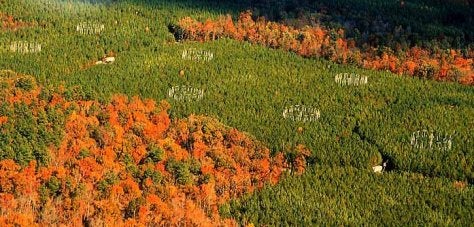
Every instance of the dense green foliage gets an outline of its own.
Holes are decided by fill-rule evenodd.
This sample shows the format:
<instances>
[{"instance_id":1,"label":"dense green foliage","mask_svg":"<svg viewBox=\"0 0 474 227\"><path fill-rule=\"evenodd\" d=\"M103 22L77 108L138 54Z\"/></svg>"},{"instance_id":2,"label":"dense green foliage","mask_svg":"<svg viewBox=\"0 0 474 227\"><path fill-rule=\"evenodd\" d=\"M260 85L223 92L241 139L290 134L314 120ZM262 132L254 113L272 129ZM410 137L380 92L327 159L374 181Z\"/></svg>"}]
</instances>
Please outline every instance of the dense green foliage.
<instances>
[{"instance_id":1,"label":"dense green foliage","mask_svg":"<svg viewBox=\"0 0 474 227\"><path fill-rule=\"evenodd\" d=\"M469 224L474 209L472 185L474 178L474 88L453 83L445 83L400 77L390 73L373 71L338 65L319 59L305 59L284 51L269 49L224 39L209 43L176 43L166 25L186 16L202 19L245 9L245 3L220 3L216 1L80 1L21 0L17 1L0 1L0 10L24 21L37 21L39 25L14 31L0 31L0 44L7 44L13 41L28 41L43 44L41 53L24 54L5 52L0 53L0 69L8 69L35 76L43 84L79 85L88 91L93 91L95 99L106 100L115 92L160 100L168 97L168 89L174 86L189 86L204 90L204 99L187 102L170 99L172 117L182 117L194 113L215 117L225 124L250 133L270 147L272 151L291 151L297 144L305 144L312 152L309 163L317 166L302 177L292 177L275 188L268 188L252 197L223 208L240 221L262 224L325 224L397 223L402 224ZM42 130L42 118L31 118L26 105L21 113L8 113L8 109L2 108L0 113L13 117L23 115L32 122L3 125L0 141L0 158L21 157L15 160L25 163L32 159L40 159L45 146L60 136L48 132L35 134ZM452 149L445 151L430 149L416 149L410 142L412 134L420 129L453 135ZM425 28L423 23L437 16L436 10L416 20L411 13L399 16L408 22L415 20L414 28L421 34L430 34L425 29L441 30L448 34L469 31L466 23L460 29L441 23ZM284 109L293 105L305 105L317 108L322 112L319 120L311 122L294 122L282 117ZM348 72L368 76L368 84L361 86L342 86L335 83L335 74ZM182 52L191 48L213 52L214 58L208 62L182 59ZM83 35L76 32L76 26L83 22L104 24L105 30L97 35ZM185 185L192 170L182 163L177 162L166 167ZM343 3L360 6L361 12L372 6L371 12L383 5L382 1L359 1L347 0L334 3L334 8ZM392 173L377 175L369 173L372 166L381 164L382 158L391 162ZM112 51L117 60L113 64L95 66L91 64ZM405 1L417 12L426 0ZM466 181L471 184L460 191L452 185L455 180ZM56 120L54 110L45 110L44 118ZM150 150L149 159L160 159L160 151ZM54 181L47 185L49 194L54 192ZM5 141L16 141L7 145Z\"/></svg>"},{"instance_id":2,"label":"dense green foliage","mask_svg":"<svg viewBox=\"0 0 474 227\"><path fill-rule=\"evenodd\" d=\"M300 177L288 178L275 187L268 187L257 194L238 201L234 201L220 209L222 213L235 216L240 220L242 224L246 223L291 226L338 225L352 225L379 224L392 226L431 225L442 225L467 226L472 225L474 200L474 194L471 188L458 189L453 187L453 183L441 178L426 178L419 174L408 173L376 175L349 167L339 168L331 168L316 166L310 173Z\"/></svg>"},{"instance_id":3,"label":"dense green foliage","mask_svg":"<svg viewBox=\"0 0 474 227\"><path fill-rule=\"evenodd\" d=\"M37 102L31 102L31 100L20 100L19 102L9 103L7 99L12 96L5 95L1 97L0 114L6 120L0 124L0 159L12 159L21 165L25 165L34 160L41 164L46 164L50 158L47 149L50 145L58 145L62 138L61 129L64 125L64 114L60 109L53 107L47 108L41 105ZM9 81L11 77L16 76L14 73L3 71L0 74L0 83L2 84L0 90L1 94L8 94L25 92L26 93L36 89L36 83L32 77L24 77L13 81ZM45 88L40 96L42 101L49 101L50 97L46 94L48 92ZM8 82L14 82L14 88L10 89ZM37 108L39 111L32 111Z\"/></svg>"}]
</instances>

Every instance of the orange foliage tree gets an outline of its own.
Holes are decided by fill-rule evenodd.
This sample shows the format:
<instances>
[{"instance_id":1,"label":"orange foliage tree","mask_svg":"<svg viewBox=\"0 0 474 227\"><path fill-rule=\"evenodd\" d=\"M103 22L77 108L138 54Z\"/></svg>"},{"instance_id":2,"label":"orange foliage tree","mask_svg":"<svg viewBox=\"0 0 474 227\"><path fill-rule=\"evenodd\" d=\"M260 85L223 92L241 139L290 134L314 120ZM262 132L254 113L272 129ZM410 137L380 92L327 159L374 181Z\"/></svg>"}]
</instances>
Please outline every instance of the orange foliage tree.
<instances>
[{"instance_id":1,"label":"orange foliage tree","mask_svg":"<svg viewBox=\"0 0 474 227\"><path fill-rule=\"evenodd\" d=\"M383 51L373 48L362 49L355 46L354 40L346 39L343 30L334 31L320 26L312 27L308 26L298 29L278 23L267 21L263 18L253 19L251 11L241 12L238 21L234 23L229 15L219 17L216 21L207 20L203 23L186 16L177 23L184 31L184 37L190 40L203 41L214 40L221 37L227 37L242 41L246 41L274 48L279 48L294 52L305 57L323 57L341 64L350 63L369 69L388 70L395 73L442 81L457 81L464 84L474 85L474 60L472 54L461 54L461 50L433 50L423 49L415 46L404 51L399 50L395 51L385 47Z\"/></svg>"},{"instance_id":2,"label":"orange foliage tree","mask_svg":"<svg viewBox=\"0 0 474 227\"><path fill-rule=\"evenodd\" d=\"M152 100L143 100L138 97L129 98L123 95L115 95L106 103L86 99L79 95L80 91L63 88L55 90L47 89L36 84L33 77L14 74L1 80L4 91L0 99L0 105L4 107L0 113L0 131L12 133L23 128L17 125L23 115L15 115L21 105L27 105L31 110L29 125L36 132L35 124L53 127L53 122L61 122L53 128L59 132L59 142L46 144L47 159L27 154L22 160L17 156L3 156L0 160L0 226L89 225L133 226L138 225L236 225L236 221L220 218L219 206L232 199L251 192L268 184L276 184L287 164L283 155L270 156L270 151L260 143L249 136L208 117L192 115L188 118L171 120L168 114L169 104L164 101L156 103ZM64 114L51 118L41 119L41 113L48 109L53 109ZM299 151L294 160L294 167L300 173L304 168L304 161ZM18 149L14 145L1 142L3 152L9 146Z\"/></svg>"},{"instance_id":3,"label":"orange foliage tree","mask_svg":"<svg viewBox=\"0 0 474 227\"><path fill-rule=\"evenodd\" d=\"M6 30L12 30L14 31L18 29L23 27L30 26L30 23L20 21L16 20L13 16L5 14L1 12L0 13L0 23L1 29Z\"/></svg>"}]
</instances>

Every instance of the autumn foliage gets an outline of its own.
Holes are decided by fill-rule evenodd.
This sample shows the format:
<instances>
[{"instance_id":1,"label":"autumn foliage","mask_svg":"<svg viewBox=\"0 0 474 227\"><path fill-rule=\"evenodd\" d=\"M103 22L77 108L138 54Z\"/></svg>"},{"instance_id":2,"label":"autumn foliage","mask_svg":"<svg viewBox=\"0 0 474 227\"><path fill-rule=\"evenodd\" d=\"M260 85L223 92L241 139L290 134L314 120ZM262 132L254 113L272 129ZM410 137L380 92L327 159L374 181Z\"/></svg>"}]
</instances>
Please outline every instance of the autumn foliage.
<instances>
[{"instance_id":1,"label":"autumn foliage","mask_svg":"<svg viewBox=\"0 0 474 227\"><path fill-rule=\"evenodd\" d=\"M5 14L1 12L0 13L0 25L1 30L12 30L14 31L18 29L23 27L30 26L30 23L20 21L16 20L13 16Z\"/></svg>"},{"instance_id":2,"label":"autumn foliage","mask_svg":"<svg viewBox=\"0 0 474 227\"><path fill-rule=\"evenodd\" d=\"M355 41L350 39L346 39L342 29L335 31L319 26L314 27L308 26L298 29L278 23L267 21L263 17L253 20L251 11L247 11L240 14L239 19L235 23L230 16L222 16L216 20L209 19L204 22L200 22L189 17L182 18L178 24L181 28L185 39L200 41L209 41L224 37L228 37L234 39L291 51L305 57L322 57L343 64L354 64L369 69L388 70L394 73L444 81L459 81L460 83L474 85L474 50L469 50L470 53L463 53L459 50L429 50L414 46L405 50L400 47L395 50L388 48L360 47L356 46Z\"/></svg>"},{"instance_id":3,"label":"autumn foliage","mask_svg":"<svg viewBox=\"0 0 474 227\"><path fill-rule=\"evenodd\" d=\"M91 226L197 225L201 226L218 225L237 225L234 220L219 217L219 206L233 198L249 193L267 184L276 184L286 168L292 168L299 172L304 171L305 157L310 154L304 149L298 149L292 156L290 164L282 153L272 156L269 150L246 134L225 126L213 119L202 116L191 116L185 119L170 120L168 113L169 104L164 101L157 103L151 100L143 100L137 97L129 98L123 95L115 95L106 103L90 100L77 88L47 88L39 86L32 77L3 71L0 81L2 92L0 103L0 129L2 133L0 140L0 226L47 226L56 225ZM33 140L39 136L45 145L37 148L15 144L15 140L21 140L25 137ZM20 115L22 105L31 111L26 115ZM25 127L36 134L30 135L21 130ZM11 134L16 137L4 137ZM29 119L25 123L22 118Z\"/></svg>"}]
</instances>

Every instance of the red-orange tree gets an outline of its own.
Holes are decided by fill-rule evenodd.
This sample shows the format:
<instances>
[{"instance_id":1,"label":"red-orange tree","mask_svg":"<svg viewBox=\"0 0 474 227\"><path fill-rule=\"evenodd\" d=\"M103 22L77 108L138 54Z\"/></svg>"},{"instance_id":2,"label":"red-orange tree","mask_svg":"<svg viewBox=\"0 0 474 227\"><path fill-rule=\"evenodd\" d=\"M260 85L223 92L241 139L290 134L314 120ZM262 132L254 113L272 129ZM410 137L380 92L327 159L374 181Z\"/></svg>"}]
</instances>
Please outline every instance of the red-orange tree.
<instances>
[{"instance_id":1,"label":"red-orange tree","mask_svg":"<svg viewBox=\"0 0 474 227\"><path fill-rule=\"evenodd\" d=\"M52 139L39 150L31 150L10 140L1 140L1 151L25 149L24 156L2 154L0 165L0 226L22 226L70 224L117 225L236 225L233 220L220 218L218 209L221 204L259 188L266 184L276 184L287 166L282 154L271 157L267 148L247 135L207 117L193 115L185 119L170 120L168 113L169 104L163 101L158 104L151 100L143 100L137 97L129 98L122 95L114 95L110 102L104 103L85 99L79 89L47 89L36 84L32 77L19 75L10 72L9 76L1 78L3 92L0 98L0 129L2 133L15 135L18 140L32 136L34 143L38 143L36 135L25 134L24 128L37 133L58 137L58 142ZM293 165L300 173L304 165L304 156L298 155ZM58 113L45 118L41 116L51 109ZM46 132L53 129L59 133L50 135ZM26 115L19 114L26 109L31 111Z\"/></svg>"},{"instance_id":2,"label":"red-orange tree","mask_svg":"<svg viewBox=\"0 0 474 227\"><path fill-rule=\"evenodd\" d=\"M6 30L16 30L23 27L28 26L30 26L30 23L25 22L16 20L13 16L5 14L1 12L0 13L0 23L1 29Z\"/></svg>"},{"instance_id":3,"label":"red-orange tree","mask_svg":"<svg viewBox=\"0 0 474 227\"><path fill-rule=\"evenodd\" d=\"M278 23L267 21L263 18L253 19L251 11L241 12L238 19L235 23L229 15L221 17L214 21L208 19L204 22L200 22L188 17L182 18L178 24L184 31L184 38L199 41L205 41L214 40L221 37L229 37L234 39L263 45L274 48L279 48L294 52L305 57L322 57L343 64L349 63L358 65L364 68L380 70L388 70L394 73L444 81L449 80L456 80L464 84L474 85L474 60L471 54L463 55L460 50L438 50L432 51L417 47L413 47L406 50L399 49L393 50L386 48L382 51L375 48L367 48L363 49L356 46L354 41L345 38L343 30L334 31L320 26L298 29Z\"/></svg>"}]
</instances>

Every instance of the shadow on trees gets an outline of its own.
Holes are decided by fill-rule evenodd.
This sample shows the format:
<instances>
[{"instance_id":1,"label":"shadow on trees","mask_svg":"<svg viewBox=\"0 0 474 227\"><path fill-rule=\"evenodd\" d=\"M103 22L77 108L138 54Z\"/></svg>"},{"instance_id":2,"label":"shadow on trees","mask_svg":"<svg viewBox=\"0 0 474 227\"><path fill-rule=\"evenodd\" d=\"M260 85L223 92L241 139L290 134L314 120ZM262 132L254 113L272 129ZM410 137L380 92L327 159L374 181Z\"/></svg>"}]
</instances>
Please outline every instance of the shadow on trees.
<instances>
[{"instance_id":1,"label":"shadow on trees","mask_svg":"<svg viewBox=\"0 0 474 227\"><path fill-rule=\"evenodd\" d=\"M171 1L165 0L75 0L79 2L86 2L94 4L104 4L108 5L129 3L159 9L169 8L174 9L185 9L193 11L207 11L220 14L231 14L236 18L241 11L252 10L254 17L264 17L272 21L277 21L297 27L320 24L333 29L344 28L346 37L354 39L360 45L367 44L372 47L387 46L394 48L395 46L410 47L415 45L429 47L436 46L444 49L453 48L461 49L469 46L474 47L474 0L237 0L175 0Z\"/></svg>"},{"instance_id":2,"label":"shadow on trees","mask_svg":"<svg viewBox=\"0 0 474 227\"><path fill-rule=\"evenodd\" d=\"M321 24L327 27L335 29L344 28L347 38L353 38L361 44L366 43L372 46L392 46L400 44L408 46L429 46L435 45L444 48L464 48L474 43L474 0L368 0L244 0L240 1L230 0L183 0L167 1L145 0L104 0L115 2L127 2L158 8L164 5L168 5L178 8L184 8L230 14L236 18L241 11L252 10L254 17L263 16L269 20L282 22L297 27Z\"/></svg>"}]
</instances>

